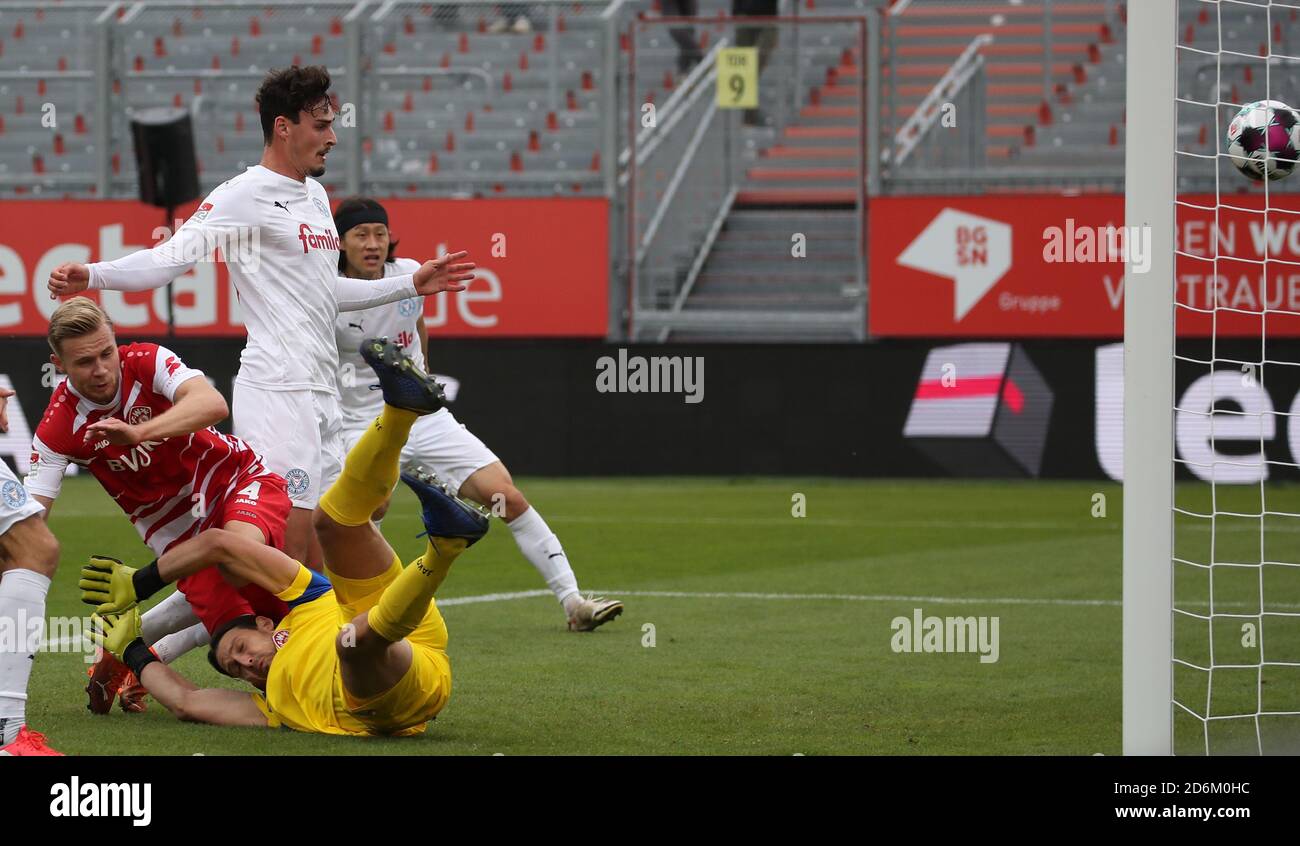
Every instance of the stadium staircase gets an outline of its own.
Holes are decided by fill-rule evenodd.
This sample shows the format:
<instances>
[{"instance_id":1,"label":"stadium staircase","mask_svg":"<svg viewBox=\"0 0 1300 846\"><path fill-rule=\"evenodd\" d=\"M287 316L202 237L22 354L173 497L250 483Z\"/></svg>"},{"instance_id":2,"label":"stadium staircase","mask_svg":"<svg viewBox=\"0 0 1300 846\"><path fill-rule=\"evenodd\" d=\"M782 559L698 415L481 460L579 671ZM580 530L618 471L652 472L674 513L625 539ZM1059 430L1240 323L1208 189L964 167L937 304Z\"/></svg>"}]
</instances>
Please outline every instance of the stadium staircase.
<instances>
[{"instance_id":1,"label":"stadium staircase","mask_svg":"<svg viewBox=\"0 0 1300 846\"><path fill-rule=\"evenodd\" d=\"M665 336L678 340L755 340L830 341L856 338L860 327L835 317L856 315L866 301L856 273L856 167L861 148L860 107L864 74L856 43L846 35L841 41L810 45L801 51L813 57L804 78L814 80L797 115L754 151L746 180L683 307L683 311L735 312L737 321L708 330L675 330ZM1052 164L1058 143L1052 135L1044 157L1038 144L1042 130L1069 123L1075 98L1093 99L1090 81L1105 90L1104 60L1114 61L1117 6L1109 2L1054 2L1048 32L1042 3L1013 1L921 0L900 6L882 37L882 82L894 94L882 104L882 125L900 127L977 36L990 35L994 39L980 50L986 63L986 160L1011 166L1022 156ZM797 0L801 16L866 14L860 0ZM809 237L807 258L793 258L789 252L792 231ZM809 316L806 322L775 320L778 311ZM1045 35L1050 39L1051 63L1046 68Z\"/></svg>"},{"instance_id":2,"label":"stadium staircase","mask_svg":"<svg viewBox=\"0 0 1300 846\"><path fill-rule=\"evenodd\" d=\"M850 2L823 9L818 0L797 0L798 10L786 6L782 12L809 19L813 26L778 26L776 47L759 86L764 126L742 128L741 154L744 164L733 203L681 308L686 319L682 327L650 336L675 341L850 341L861 337L865 318L865 294L859 275L859 215L855 185L861 153L861 62L857 30L852 26L815 25L817 15L867 14L861 3ZM773 101L793 93L777 75L793 73L797 37L798 77L807 83L794 110ZM695 30L705 50L722 30L705 24ZM663 77L670 80L675 46L664 44ZM702 3L701 17L729 10L729 3ZM805 236L805 257L792 256L792 235ZM653 86L641 93L641 100L666 97L668 89Z\"/></svg>"}]
</instances>

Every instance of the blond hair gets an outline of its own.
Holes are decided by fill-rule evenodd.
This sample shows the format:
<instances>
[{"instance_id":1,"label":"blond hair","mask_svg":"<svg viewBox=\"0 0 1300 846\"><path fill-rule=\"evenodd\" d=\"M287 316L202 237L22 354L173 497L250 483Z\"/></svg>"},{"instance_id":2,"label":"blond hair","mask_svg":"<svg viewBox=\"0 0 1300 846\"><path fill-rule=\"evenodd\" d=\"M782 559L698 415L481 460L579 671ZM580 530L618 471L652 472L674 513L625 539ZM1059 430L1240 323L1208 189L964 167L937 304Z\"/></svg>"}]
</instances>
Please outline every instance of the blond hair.
<instances>
[{"instance_id":1,"label":"blond hair","mask_svg":"<svg viewBox=\"0 0 1300 846\"><path fill-rule=\"evenodd\" d=\"M85 296L75 296L60 304L51 316L47 337L48 342L53 352L57 355L61 353L61 345L64 340L85 335L105 325L112 329L112 321L98 304Z\"/></svg>"}]
</instances>

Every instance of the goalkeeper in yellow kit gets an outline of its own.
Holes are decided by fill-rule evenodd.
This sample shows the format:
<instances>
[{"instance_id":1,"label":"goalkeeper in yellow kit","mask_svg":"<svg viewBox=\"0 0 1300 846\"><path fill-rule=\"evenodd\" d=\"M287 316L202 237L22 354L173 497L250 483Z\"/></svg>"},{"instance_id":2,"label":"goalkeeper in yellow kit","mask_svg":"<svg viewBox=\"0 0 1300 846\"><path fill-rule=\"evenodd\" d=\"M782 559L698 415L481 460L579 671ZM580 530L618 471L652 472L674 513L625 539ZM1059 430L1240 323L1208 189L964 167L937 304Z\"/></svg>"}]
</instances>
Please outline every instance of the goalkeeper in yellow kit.
<instances>
[{"instance_id":1,"label":"goalkeeper in yellow kit","mask_svg":"<svg viewBox=\"0 0 1300 846\"><path fill-rule=\"evenodd\" d=\"M215 724L268 726L331 734L404 735L419 733L447 702L451 689L446 626L432 598L458 554L488 531L484 512L452 496L431 477L420 472L400 476L420 497L428 540L425 553L406 568L369 518L398 481L400 451L416 418L441 408L442 389L386 339L367 339L361 353L377 373L386 406L347 456L343 473L320 500L314 522L323 547L328 580L277 550L220 529L209 529L138 571L110 558L93 557L82 573L83 600L97 606L91 638L130 666L150 694L181 719ZM213 633L208 659L222 673L245 680L263 692L257 695L228 689L199 689L154 656L140 638L137 604L167 584L214 563L235 584L254 582L284 600L291 610L281 621L242 616Z\"/></svg>"}]
</instances>

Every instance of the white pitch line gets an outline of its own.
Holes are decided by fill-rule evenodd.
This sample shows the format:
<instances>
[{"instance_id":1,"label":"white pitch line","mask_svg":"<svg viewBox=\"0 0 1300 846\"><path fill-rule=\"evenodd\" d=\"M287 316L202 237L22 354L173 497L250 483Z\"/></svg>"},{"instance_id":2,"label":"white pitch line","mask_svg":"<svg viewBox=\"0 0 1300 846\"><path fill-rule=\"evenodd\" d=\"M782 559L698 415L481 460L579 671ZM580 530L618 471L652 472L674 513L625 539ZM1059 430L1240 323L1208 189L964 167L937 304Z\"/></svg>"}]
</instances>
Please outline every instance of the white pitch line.
<instances>
[{"instance_id":1,"label":"white pitch line","mask_svg":"<svg viewBox=\"0 0 1300 846\"><path fill-rule=\"evenodd\" d=\"M815 593L708 592L617 590L600 590L591 592L611 597L636 596L663 598L709 598L767 600L834 600L864 602L922 602L938 604L1001 604L1069 606L1121 606L1121 600L1091 599L969 597L957 597Z\"/></svg>"},{"instance_id":2,"label":"white pitch line","mask_svg":"<svg viewBox=\"0 0 1300 846\"><path fill-rule=\"evenodd\" d=\"M529 598L553 595L551 590L539 589L524 591L475 595L437 599L437 605L441 607Z\"/></svg>"},{"instance_id":3,"label":"white pitch line","mask_svg":"<svg viewBox=\"0 0 1300 846\"><path fill-rule=\"evenodd\" d=\"M551 522L605 525L623 524L648 525L746 526L787 528L791 525L855 528L948 529L961 530L976 529L1066 531L1071 530L1094 531L1119 531L1119 522L1107 523L1089 517L1074 521L1027 520L933 519L917 519L808 517L796 518L779 509L772 516L644 515L613 516L548 514L546 519ZM121 513L67 508L59 510L62 517L87 517L103 519L119 519ZM1220 531L1229 530L1220 526Z\"/></svg>"},{"instance_id":4,"label":"white pitch line","mask_svg":"<svg viewBox=\"0 0 1300 846\"><path fill-rule=\"evenodd\" d=\"M439 607L453 606L531 598L552 595L551 591L543 589L535 589L526 591L506 592L439 599L437 603ZM60 650L70 645L84 643L84 637L62 637L46 644Z\"/></svg>"},{"instance_id":5,"label":"white pitch line","mask_svg":"<svg viewBox=\"0 0 1300 846\"><path fill-rule=\"evenodd\" d=\"M654 590L608 590L600 589L589 592L612 597L628 597L797 601L901 602L916 603L973 605L1031 605L1075 607L1122 607L1122 600L1007 597L955 597L908 595L812 593L716 592L666 591ZM535 589L523 591L505 592L444 598L437 601L438 607L444 607L507 601L552 596L551 590ZM59 651L71 645L84 642L82 638L63 637L48 645ZM1244 607L1248 603L1216 603L1216 607ZM1300 606L1293 603L1272 603L1271 607L1295 608ZM1185 603L1184 606L1203 606L1207 603Z\"/></svg>"},{"instance_id":6,"label":"white pitch line","mask_svg":"<svg viewBox=\"0 0 1300 846\"><path fill-rule=\"evenodd\" d=\"M661 516L647 515L614 516L547 514L549 522L603 525L655 525L765 527L785 529L794 526L814 526L844 528L893 528L902 529L1060 531L1092 533L1118 533L1121 527L1118 521L1102 521L1089 517L1073 521L1029 520L935 519L890 519L815 517L795 518L779 511L770 516L743 517L695 515L684 516L666 515ZM1214 527L1202 518L1199 522L1179 526L1178 531L1205 533L1216 531L1220 533L1258 533L1261 527L1241 522L1229 522ZM115 513L67 508L60 510L60 516L117 519L122 515ZM1300 534L1300 523L1284 523L1265 529L1268 535Z\"/></svg>"},{"instance_id":7,"label":"white pitch line","mask_svg":"<svg viewBox=\"0 0 1300 846\"><path fill-rule=\"evenodd\" d=\"M696 515L688 516L658 516L644 515L609 517L598 515L547 515L548 521L562 523L725 526L749 526L787 528L795 525L836 527L940 529L990 529L1058 531L1069 530L1096 531L1119 530L1118 523L1110 524L1082 518L1078 522L1055 521L1001 521L940 519L936 520L793 517L785 513L777 512L771 517L732 517Z\"/></svg>"}]
</instances>

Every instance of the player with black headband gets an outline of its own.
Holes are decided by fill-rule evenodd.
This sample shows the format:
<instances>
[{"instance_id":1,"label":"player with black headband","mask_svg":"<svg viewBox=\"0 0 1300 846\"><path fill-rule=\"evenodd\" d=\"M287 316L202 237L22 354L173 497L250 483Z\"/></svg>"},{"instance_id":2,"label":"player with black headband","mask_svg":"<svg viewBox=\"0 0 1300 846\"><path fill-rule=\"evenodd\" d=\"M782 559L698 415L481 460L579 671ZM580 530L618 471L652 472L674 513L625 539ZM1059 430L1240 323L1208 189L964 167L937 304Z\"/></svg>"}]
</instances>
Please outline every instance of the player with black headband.
<instances>
[{"instance_id":1,"label":"player with black headband","mask_svg":"<svg viewBox=\"0 0 1300 846\"><path fill-rule=\"evenodd\" d=\"M422 466L430 469L462 497L484 505L503 517L524 557L533 564L563 606L570 630L589 631L613 619L623 612L623 604L617 600L583 596L563 548L543 518L516 487L506 466L483 442L457 421L449 410L444 408L417 421L401 454L402 467ZM338 315L335 332L340 363L338 387L342 406L344 447L350 449L383 408L383 400L364 377L369 370L358 351L364 337L387 336L427 372L428 337L421 299L411 298ZM373 198L357 197L343 200L334 213L335 227L340 237L339 273L350 278L376 281L411 272L418 262L396 256L397 241L392 238L386 209ZM381 519L387 503L375 515Z\"/></svg>"}]
</instances>

